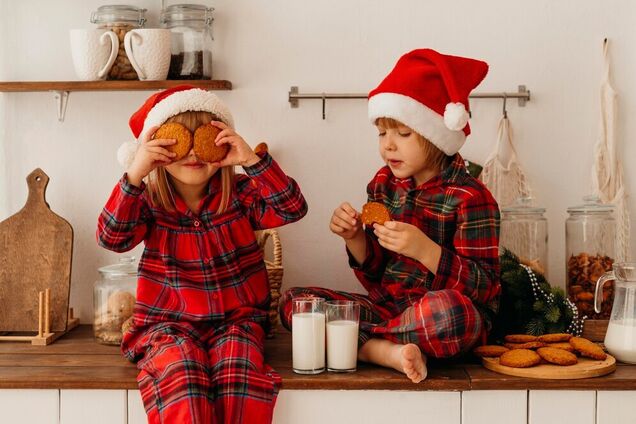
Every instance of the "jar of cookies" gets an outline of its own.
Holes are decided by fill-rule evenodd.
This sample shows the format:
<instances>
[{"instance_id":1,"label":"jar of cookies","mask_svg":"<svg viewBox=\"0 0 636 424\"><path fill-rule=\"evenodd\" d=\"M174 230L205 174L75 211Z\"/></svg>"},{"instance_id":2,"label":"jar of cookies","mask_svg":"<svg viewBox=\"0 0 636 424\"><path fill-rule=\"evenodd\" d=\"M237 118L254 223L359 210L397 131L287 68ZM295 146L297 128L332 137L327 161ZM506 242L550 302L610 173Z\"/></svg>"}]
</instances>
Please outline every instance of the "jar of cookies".
<instances>
[{"instance_id":1,"label":"jar of cookies","mask_svg":"<svg viewBox=\"0 0 636 424\"><path fill-rule=\"evenodd\" d=\"M171 47L171 58L168 79L178 80L212 79L212 24L213 20L212 15L213 9L202 5L186 4L176 4L162 10L160 20L163 27L168 29L172 32Z\"/></svg>"},{"instance_id":2,"label":"jar of cookies","mask_svg":"<svg viewBox=\"0 0 636 424\"><path fill-rule=\"evenodd\" d=\"M531 197L520 197L514 204L501 210L501 223L500 246L509 250L517 256L522 263L527 265L537 272L546 275L548 256L548 230L547 220L544 215L546 208L533 206Z\"/></svg>"},{"instance_id":3,"label":"jar of cookies","mask_svg":"<svg viewBox=\"0 0 636 424\"><path fill-rule=\"evenodd\" d=\"M146 9L128 5L106 5L100 7L92 13L90 19L91 23L97 24L99 29L107 29L112 31L118 36L119 42L119 50L115 62L109 72L107 79L112 80L137 80L138 77L127 56L124 47L124 38L126 33L132 29L143 28L146 22L145 15Z\"/></svg>"},{"instance_id":4,"label":"jar of cookies","mask_svg":"<svg viewBox=\"0 0 636 424\"><path fill-rule=\"evenodd\" d=\"M612 306L614 290L613 282L604 285L601 312L595 314L594 307L594 298L596 282L605 273L611 270L614 262L616 247L616 225L613 215L613 206L604 204L595 196L584 197L584 203L567 209L569 216L566 221L566 288L568 296L576 305L581 315L587 315L588 319L605 320L609 319Z\"/></svg>"},{"instance_id":5,"label":"jar of cookies","mask_svg":"<svg viewBox=\"0 0 636 424\"><path fill-rule=\"evenodd\" d=\"M99 268L100 279L95 283L94 290L94 334L97 341L104 344L117 345L121 343L123 334L131 324L135 300L137 280L137 268L134 257L121 257L119 263Z\"/></svg>"}]
</instances>

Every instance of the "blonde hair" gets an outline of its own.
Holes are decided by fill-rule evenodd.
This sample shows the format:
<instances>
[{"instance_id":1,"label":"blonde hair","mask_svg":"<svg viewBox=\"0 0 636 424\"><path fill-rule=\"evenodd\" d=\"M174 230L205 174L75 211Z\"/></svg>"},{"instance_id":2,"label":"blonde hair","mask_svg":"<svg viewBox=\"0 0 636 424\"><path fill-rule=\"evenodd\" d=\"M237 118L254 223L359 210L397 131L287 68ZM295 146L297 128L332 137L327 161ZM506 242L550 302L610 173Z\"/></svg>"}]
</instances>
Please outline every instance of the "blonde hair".
<instances>
[{"instance_id":1,"label":"blonde hair","mask_svg":"<svg viewBox=\"0 0 636 424\"><path fill-rule=\"evenodd\" d=\"M447 155L441 150L426 138L420 134L414 131L418 137L418 140L423 148L423 152L427 160L427 166L440 171L447 167L451 161L451 157ZM382 117L375 120L375 125L380 125L384 128L389 129L394 129L400 126L408 126L399 121L392 118Z\"/></svg>"},{"instance_id":2,"label":"blonde hair","mask_svg":"<svg viewBox=\"0 0 636 424\"><path fill-rule=\"evenodd\" d=\"M146 188L151 204L156 207L160 207L173 213L176 209L174 195L174 187L171 181L171 177L164 167L160 166L151 171L147 178L146 184ZM197 128L210 122L219 119L213 114L208 112L194 111L187 111L171 117L165 123L172 122L182 124L193 133ZM230 166L220 168L221 176L221 200L218 208L216 212L218 214L223 213L228 207L234 179L234 168Z\"/></svg>"}]
</instances>

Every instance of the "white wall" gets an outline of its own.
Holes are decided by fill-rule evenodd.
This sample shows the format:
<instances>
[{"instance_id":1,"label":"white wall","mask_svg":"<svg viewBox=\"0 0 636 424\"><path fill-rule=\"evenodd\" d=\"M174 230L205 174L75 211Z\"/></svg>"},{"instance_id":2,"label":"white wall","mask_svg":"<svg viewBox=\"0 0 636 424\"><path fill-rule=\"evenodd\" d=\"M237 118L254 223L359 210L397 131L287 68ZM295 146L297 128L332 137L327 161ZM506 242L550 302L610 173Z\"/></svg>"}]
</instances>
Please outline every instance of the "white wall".
<instances>
[{"instance_id":1,"label":"white wall","mask_svg":"<svg viewBox=\"0 0 636 424\"><path fill-rule=\"evenodd\" d=\"M593 148L598 128L598 91L601 72L601 43L604 36L611 39L615 86L619 93L619 126L628 191L636 185L636 171L629 159L636 157L636 121L630 119L636 112L636 25L636 3L628 0L602 1L441 1L324 0L320 1L274 0L269 1L227 0L207 3L215 7L215 77L232 81L234 90L218 93L232 108L239 131L251 145L266 139L282 167L299 181L311 208L307 218L282 230L286 285L318 285L362 292L347 266L342 241L327 230L331 211L345 199L359 206L365 201L365 186L380 165L374 128L367 122L365 101L357 100L327 102L327 120L321 120L320 101L301 101L300 109L291 109L286 98L290 85L299 85L301 92L367 92L381 80L401 54L413 48L430 47L448 53L485 59L490 65L490 73L478 91L514 91L520 83L532 90L532 101L523 109L510 102L509 115L515 132L517 149L540 204L548 208L551 283L563 285L565 208L579 203L588 190ZM71 222L75 231L72 302L84 320L90 319L91 290L97 267L114 262L118 257L97 247L94 238L96 219L112 187L122 173L114 158L117 146L131 137L126 120L150 92L116 92L71 94L65 123L58 123L52 93L0 94L0 142L6 152L2 169L0 220L17 211L26 199L25 176L36 167L42 167L51 178L46 198L53 210ZM66 80L74 78L68 42L68 29L91 26L88 15L105 1L0 0L0 76L6 80ZM502 104L496 100L473 100L472 134L462 152L466 157L482 163L493 147ZM157 26L160 0L128 2L149 9L149 27ZM636 202L630 199L632 221L636 221Z\"/></svg>"}]
</instances>

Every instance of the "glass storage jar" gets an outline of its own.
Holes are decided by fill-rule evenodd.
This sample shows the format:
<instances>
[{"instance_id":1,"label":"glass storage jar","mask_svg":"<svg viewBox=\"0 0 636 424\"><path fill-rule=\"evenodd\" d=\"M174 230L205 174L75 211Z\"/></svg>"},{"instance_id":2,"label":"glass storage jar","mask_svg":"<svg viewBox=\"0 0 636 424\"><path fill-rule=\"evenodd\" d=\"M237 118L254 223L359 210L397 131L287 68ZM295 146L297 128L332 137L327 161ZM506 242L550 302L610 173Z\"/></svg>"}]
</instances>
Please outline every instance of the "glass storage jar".
<instances>
[{"instance_id":1,"label":"glass storage jar","mask_svg":"<svg viewBox=\"0 0 636 424\"><path fill-rule=\"evenodd\" d=\"M108 74L108 79L113 80L135 80L139 78L132 66L126 54L124 47L124 38L126 33L132 29L143 28L146 22L145 15L146 9L136 7L128 5L106 5L98 8L97 11L93 12L90 19L91 23L97 24L99 29L108 29L114 32L118 36L119 42L119 50L115 62Z\"/></svg>"},{"instance_id":2,"label":"glass storage jar","mask_svg":"<svg viewBox=\"0 0 636 424\"><path fill-rule=\"evenodd\" d=\"M168 79L179 80L212 79L212 24L213 20L212 15L213 9L202 5L184 4L176 4L168 7L162 11L160 20L163 27L171 30L172 35L171 44L171 58Z\"/></svg>"},{"instance_id":3,"label":"glass storage jar","mask_svg":"<svg viewBox=\"0 0 636 424\"><path fill-rule=\"evenodd\" d=\"M532 206L532 199L528 196L517 199L514 205L502 208L500 246L509 250L517 256L521 262L531 267L545 276L548 263L548 243L547 220L544 216L545 208Z\"/></svg>"},{"instance_id":4,"label":"glass storage jar","mask_svg":"<svg viewBox=\"0 0 636 424\"><path fill-rule=\"evenodd\" d=\"M591 319L609 320L613 301L614 287L613 281L604 285L601 313L594 313L594 297L596 282L604 273L610 271L614 262L616 247L616 225L613 215L613 206L604 204L596 196L586 196L584 200L584 204L567 208L569 215L566 221L566 290L569 298L575 303L581 314Z\"/></svg>"},{"instance_id":5,"label":"glass storage jar","mask_svg":"<svg viewBox=\"0 0 636 424\"><path fill-rule=\"evenodd\" d=\"M137 268L134 263L135 257L122 257L118 264L110 265L99 268L100 279L95 283L94 290L94 334L97 341L104 344L120 345L123 333L130 324L132 317L135 300L137 280Z\"/></svg>"}]
</instances>

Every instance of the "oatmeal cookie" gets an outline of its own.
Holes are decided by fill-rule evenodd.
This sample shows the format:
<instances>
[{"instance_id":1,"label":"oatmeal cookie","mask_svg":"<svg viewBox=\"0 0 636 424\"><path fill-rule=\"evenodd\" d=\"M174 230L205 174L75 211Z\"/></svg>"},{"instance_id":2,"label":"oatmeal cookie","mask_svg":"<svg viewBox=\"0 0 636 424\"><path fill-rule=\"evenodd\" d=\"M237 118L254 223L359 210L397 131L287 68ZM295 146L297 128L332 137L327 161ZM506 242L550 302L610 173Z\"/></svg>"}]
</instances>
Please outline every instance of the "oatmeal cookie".
<instances>
[{"instance_id":1,"label":"oatmeal cookie","mask_svg":"<svg viewBox=\"0 0 636 424\"><path fill-rule=\"evenodd\" d=\"M538 340L545 343L567 342L572 336L571 334L563 333L555 333L553 334L545 334L538 337Z\"/></svg>"},{"instance_id":2,"label":"oatmeal cookie","mask_svg":"<svg viewBox=\"0 0 636 424\"><path fill-rule=\"evenodd\" d=\"M573 346L568 342L561 342L557 343L547 343L546 346L547 347L555 348L565 350L574 353L575 351Z\"/></svg>"},{"instance_id":3,"label":"oatmeal cookie","mask_svg":"<svg viewBox=\"0 0 636 424\"><path fill-rule=\"evenodd\" d=\"M510 350L503 346L495 345L485 345L474 348L473 352L476 356L483 357L499 357L506 352Z\"/></svg>"},{"instance_id":4,"label":"oatmeal cookie","mask_svg":"<svg viewBox=\"0 0 636 424\"><path fill-rule=\"evenodd\" d=\"M601 347L589 340L581 337L572 337L569 342L578 353L582 356L598 360L604 360L607 358L607 354L603 350Z\"/></svg>"},{"instance_id":5,"label":"oatmeal cookie","mask_svg":"<svg viewBox=\"0 0 636 424\"><path fill-rule=\"evenodd\" d=\"M546 361L553 364L565 366L572 365L576 364L578 362L577 358L575 354L562 349L547 347L543 347L536 350L537 354Z\"/></svg>"},{"instance_id":6,"label":"oatmeal cookie","mask_svg":"<svg viewBox=\"0 0 636 424\"><path fill-rule=\"evenodd\" d=\"M361 219L363 223L368 226L374 223L383 224L391 219L389 212L385 205L381 203L377 202L368 202L363 206L362 210Z\"/></svg>"},{"instance_id":7,"label":"oatmeal cookie","mask_svg":"<svg viewBox=\"0 0 636 424\"><path fill-rule=\"evenodd\" d=\"M540 363L542 358L535 352L531 350L527 349L514 349L516 350L511 350L502 354L499 359L499 363L502 365L511 367L516 368L526 368L531 367Z\"/></svg>"},{"instance_id":8,"label":"oatmeal cookie","mask_svg":"<svg viewBox=\"0 0 636 424\"><path fill-rule=\"evenodd\" d=\"M510 349L535 349L546 346L545 345L545 343L537 341L530 341L532 342L520 343L505 343L504 346Z\"/></svg>"},{"instance_id":9,"label":"oatmeal cookie","mask_svg":"<svg viewBox=\"0 0 636 424\"><path fill-rule=\"evenodd\" d=\"M538 338L536 336L524 334L513 334L509 335L505 335L505 341L511 343L524 343L537 341Z\"/></svg>"},{"instance_id":10,"label":"oatmeal cookie","mask_svg":"<svg viewBox=\"0 0 636 424\"><path fill-rule=\"evenodd\" d=\"M187 155L192 147L192 134L186 127L178 123L172 122L168 123L165 123L159 127L152 137L152 139L176 139L177 141L174 145L164 146L168 151L176 153L176 155L173 159L174 161L178 161Z\"/></svg>"},{"instance_id":11,"label":"oatmeal cookie","mask_svg":"<svg viewBox=\"0 0 636 424\"><path fill-rule=\"evenodd\" d=\"M207 162L217 162L223 159L227 154L229 150L229 145L225 144L220 146L215 145L216 136L220 133L220 129L212 125L203 125L196 129L194 136L194 154L200 159Z\"/></svg>"}]
</instances>

